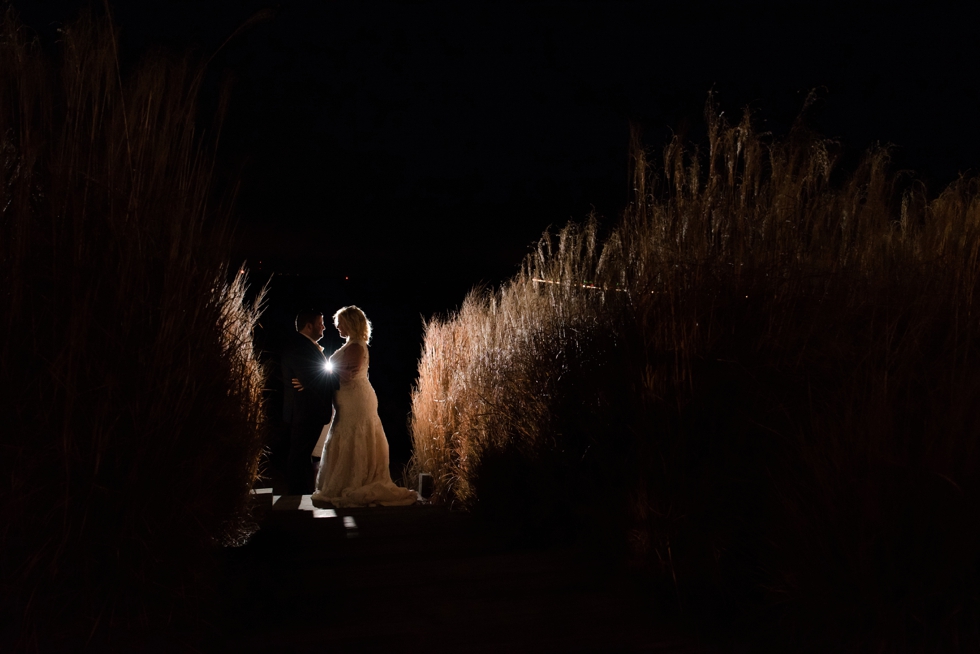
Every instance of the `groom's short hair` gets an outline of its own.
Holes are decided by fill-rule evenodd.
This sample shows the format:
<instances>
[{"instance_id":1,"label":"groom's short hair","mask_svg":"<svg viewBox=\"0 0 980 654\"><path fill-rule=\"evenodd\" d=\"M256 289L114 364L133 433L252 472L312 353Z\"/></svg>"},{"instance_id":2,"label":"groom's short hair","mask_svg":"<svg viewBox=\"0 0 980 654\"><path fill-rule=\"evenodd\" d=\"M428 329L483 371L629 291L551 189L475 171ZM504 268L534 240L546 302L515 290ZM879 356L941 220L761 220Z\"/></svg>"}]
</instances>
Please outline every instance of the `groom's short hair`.
<instances>
[{"instance_id":1,"label":"groom's short hair","mask_svg":"<svg viewBox=\"0 0 980 654\"><path fill-rule=\"evenodd\" d=\"M295 327L296 331L300 331L308 325L313 324L317 318L323 315L322 312L315 311L311 309L303 309L297 315L295 321Z\"/></svg>"}]
</instances>

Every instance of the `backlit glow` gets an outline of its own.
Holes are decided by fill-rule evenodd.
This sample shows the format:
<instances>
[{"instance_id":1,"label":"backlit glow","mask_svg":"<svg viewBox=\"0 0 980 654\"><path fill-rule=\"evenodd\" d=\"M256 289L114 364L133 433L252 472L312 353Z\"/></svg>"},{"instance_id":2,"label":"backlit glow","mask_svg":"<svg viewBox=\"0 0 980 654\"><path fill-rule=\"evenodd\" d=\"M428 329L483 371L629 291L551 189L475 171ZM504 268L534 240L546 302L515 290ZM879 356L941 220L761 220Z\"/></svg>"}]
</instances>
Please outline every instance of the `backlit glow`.
<instances>
[{"instance_id":1,"label":"backlit glow","mask_svg":"<svg viewBox=\"0 0 980 654\"><path fill-rule=\"evenodd\" d=\"M333 367L332 363L328 360L325 364L324 367L327 372L331 372L333 371Z\"/></svg>"},{"instance_id":2,"label":"backlit glow","mask_svg":"<svg viewBox=\"0 0 980 654\"><path fill-rule=\"evenodd\" d=\"M590 281L585 281L579 284L573 283L567 285L576 286L589 289L608 290L613 290L619 292L624 292L628 289L618 287L620 286L617 283L616 288L608 288L599 286ZM539 283L561 285L563 282L538 278L532 278L532 282L536 284Z\"/></svg>"}]
</instances>

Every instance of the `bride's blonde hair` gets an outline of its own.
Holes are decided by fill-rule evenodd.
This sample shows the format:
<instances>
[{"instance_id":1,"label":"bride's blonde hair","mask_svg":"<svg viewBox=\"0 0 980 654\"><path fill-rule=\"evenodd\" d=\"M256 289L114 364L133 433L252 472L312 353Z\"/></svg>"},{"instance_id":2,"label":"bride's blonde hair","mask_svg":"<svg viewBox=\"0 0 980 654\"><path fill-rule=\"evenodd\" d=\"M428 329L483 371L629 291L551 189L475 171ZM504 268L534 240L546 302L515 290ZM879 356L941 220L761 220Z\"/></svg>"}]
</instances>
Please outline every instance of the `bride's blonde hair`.
<instances>
[{"instance_id":1,"label":"bride's blonde hair","mask_svg":"<svg viewBox=\"0 0 980 654\"><path fill-rule=\"evenodd\" d=\"M333 323L335 327L343 326L351 338L355 340L363 340L366 344L370 340L372 328L370 322L362 310L355 306L351 305L342 308L333 315Z\"/></svg>"}]
</instances>

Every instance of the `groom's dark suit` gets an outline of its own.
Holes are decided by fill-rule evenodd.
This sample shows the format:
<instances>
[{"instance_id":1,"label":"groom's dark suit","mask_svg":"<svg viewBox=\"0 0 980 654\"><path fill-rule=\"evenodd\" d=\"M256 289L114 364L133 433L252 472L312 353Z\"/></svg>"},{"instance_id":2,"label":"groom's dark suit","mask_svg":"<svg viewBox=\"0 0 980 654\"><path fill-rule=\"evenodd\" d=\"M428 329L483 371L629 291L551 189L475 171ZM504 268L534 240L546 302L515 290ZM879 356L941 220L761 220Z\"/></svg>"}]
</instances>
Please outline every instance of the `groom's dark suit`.
<instances>
[{"instance_id":1,"label":"groom's dark suit","mask_svg":"<svg viewBox=\"0 0 980 654\"><path fill-rule=\"evenodd\" d=\"M285 396L284 415L290 424L290 439L286 475L289 494L308 494L314 492L310 456L324 425L330 422L333 393L339 386L337 376L326 371L326 359L320 348L304 335L296 332L284 349L282 357L282 375ZM292 378L298 379L303 387L302 391L294 389L291 383Z\"/></svg>"}]
</instances>

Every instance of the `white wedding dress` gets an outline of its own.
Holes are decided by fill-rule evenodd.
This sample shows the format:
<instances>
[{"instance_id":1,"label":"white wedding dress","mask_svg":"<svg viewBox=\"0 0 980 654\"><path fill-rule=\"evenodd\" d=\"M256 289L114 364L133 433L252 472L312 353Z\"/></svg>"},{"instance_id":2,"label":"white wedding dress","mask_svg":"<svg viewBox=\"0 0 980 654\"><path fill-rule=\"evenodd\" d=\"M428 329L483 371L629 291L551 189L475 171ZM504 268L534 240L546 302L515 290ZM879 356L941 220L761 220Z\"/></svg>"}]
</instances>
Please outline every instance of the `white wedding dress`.
<instances>
[{"instance_id":1,"label":"white wedding dress","mask_svg":"<svg viewBox=\"0 0 980 654\"><path fill-rule=\"evenodd\" d=\"M340 388L335 392L334 403L335 412L324 442L313 500L332 504L337 507L381 505L392 506L414 504L417 500L417 492L394 485L389 474L389 452L387 440L377 411L377 396L368 379L368 366L369 358L366 343L352 338L330 357L330 362L340 378Z\"/></svg>"}]
</instances>

